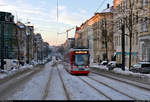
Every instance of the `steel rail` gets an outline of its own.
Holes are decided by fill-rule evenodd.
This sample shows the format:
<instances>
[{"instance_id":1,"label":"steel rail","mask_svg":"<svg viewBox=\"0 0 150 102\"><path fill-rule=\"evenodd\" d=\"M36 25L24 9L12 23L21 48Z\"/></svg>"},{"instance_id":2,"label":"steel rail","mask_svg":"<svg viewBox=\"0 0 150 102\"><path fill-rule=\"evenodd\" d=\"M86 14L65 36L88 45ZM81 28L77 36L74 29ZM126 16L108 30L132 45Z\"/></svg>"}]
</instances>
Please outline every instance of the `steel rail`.
<instances>
[{"instance_id":1,"label":"steel rail","mask_svg":"<svg viewBox=\"0 0 150 102\"><path fill-rule=\"evenodd\" d=\"M112 98L111 98L104 93L98 89L96 88L92 85L86 81L82 79L82 78L78 76L78 78L88 85L89 86L94 89L101 95L105 96L107 99L112 100Z\"/></svg>"},{"instance_id":2,"label":"steel rail","mask_svg":"<svg viewBox=\"0 0 150 102\"><path fill-rule=\"evenodd\" d=\"M49 78L48 80L44 91L44 95L42 96L42 100L45 100L47 98L49 91L50 85L52 78L52 76L53 66L50 71Z\"/></svg>"},{"instance_id":3,"label":"steel rail","mask_svg":"<svg viewBox=\"0 0 150 102\"><path fill-rule=\"evenodd\" d=\"M58 67L57 65L57 70L61 81L66 95L67 100L71 100L69 93L67 90L67 88L65 86L64 82L62 78L62 76Z\"/></svg>"},{"instance_id":4,"label":"steel rail","mask_svg":"<svg viewBox=\"0 0 150 102\"><path fill-rule=\"evenodd\" d=\"M139 88L142 89L150 91L150 85L137 82L133 82L130 80L127 81L127 79L120 78L114 77L116 76L108 75L104 74L93 71L91 71L92 73L106 77L120 82L126 83ZM138 84L138 85L137 86L137 84ZM145 87L144 88L144 86L145 86Z\"/></svg>"},{"instance_id":5,"label":"steel rail","mask_svg":"<svg viewBox=\"0 0 150 102\"><path fill-rule=\"evenodd\" d=\"M135 97L132 97L127 94L120 91L116 89L105 83L97 80L89 76L87 77L99 83L112 89L116 91L117 92L121 93L121 94L126 96L132 99L137 100Z\"/></svg>"}]
</instances>

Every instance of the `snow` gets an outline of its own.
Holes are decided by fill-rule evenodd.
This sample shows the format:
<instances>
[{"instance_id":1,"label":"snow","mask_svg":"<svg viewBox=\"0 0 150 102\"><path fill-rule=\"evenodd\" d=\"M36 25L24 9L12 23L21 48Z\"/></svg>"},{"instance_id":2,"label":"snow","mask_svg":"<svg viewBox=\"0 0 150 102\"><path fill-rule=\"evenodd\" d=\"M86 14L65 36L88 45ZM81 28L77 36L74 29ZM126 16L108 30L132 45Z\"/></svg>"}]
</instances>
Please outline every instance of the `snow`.
<instances>
[{"instance_id":1,"label":"snow","mask_svg":"<svg viewBox=\"0 0 150 102\"><path fill-rule=\"evenodd\" d=\"M92 83L93 86L100 90L108 96L113 100L132 100L132 99L119 93L114 90L113 90L110 88L109 88L106 86L97 82L86 77L83 77L81 78L85 80L89 82L87 83Z\"/></svg>"},{"instance_id":2,"label":"snow","mask_svg":"<svg viewBox=\"0 0 150 102\"><path fill-rule=\"evenodd\" d=\"M12 99L15 100L13 99L18 100L36 100L34 99L39 100L41 100L43 96L45 90L46 82L48 81L49 75L51 73L49 73L51 69L50 68L49 66L51 66L51 63L48 63L46 66L46 68L40 72L35 75L37 76L33 76L31 80L30 78L30 81L27 82L22 89L17 91L13 94L11 95L13 96L9 96L9 99L12 100Z\"/></svg>"},{"instance_id":3,"label":"snow","mask_svg":"<svg viewBox=\"0 0 150 102\"><path fill-rule=\"evenodd\" d=\"M69 74L68 75L68 71L67 73L66 70L61 67L63 66L59 66L59 69L61 72L62 77L66 86L68 90L67 90L70 95L71 99L74 100L108 100L106 97L100 94L94 89L93 89L85 83L78 78L77 76L73 76Z\"/></svg>"},{"instance_id":4,"label":"snow","mask_svg":"<svg viewBox=\"0 0 150 102\"><path fill-rule=\"evenodd\" d=\"M18 73L16 72L20 72L23 71L27 69L30 69L35 68L31 65L26 64L25 66L19 66L19 68L14 68L10 70L4 70L1 72L0 73L0 79L4 79L4 78L12 75Z\"/></svg>"},{"instance_id":5,"label":"snow","mask_svg":"<svg viewBox=\"0 0 150 102\"><path fill-rule=\"evenodd\" d=\"M48 93L49 93L46 99L47 100L67 100L66 95L65 97L65 92L64 92L62 83L58 74L58 72L56 68L54 68L52 74L52 79L50 83L51 83L49 90L48 88ZM58 94L59 92L59 96Z\"/></svg>"},{"instance_id":6,"label":"snow","mask_svg":"<svg viewBox=\"0 0 150 102\"><path fill-rule=\"evenodd\" d=\"M112 71L112 72L124 75L132 76L135 77L146 78L150 79L150 74L134 73L131 71L129 71L129 68L125 67L125 71L124 71L120 68L114 68ZM108 67L107 67L103 65L99 65L95 63L93 63L89 66L92 67L105 70L108 71L109 71Z\"/></svg>"},{"instance_id":7,"label":"snow","mask_svg":"<svg viewBox=\"0 0 150 102\"><path fill-rule=\"evenodd\" d=\"M134 99L143 100L149 100L150 98L150 92L147 90L141 89L137 87L130 85L126 83L121 82L107 78L107 77L100 76L95 74L92 74L89 76L99 81L111 86L112 87L124 93L126 93L130 96L136 98Z\"/></svg>"},{"instance_id":8,"label":"snow","mask_svg":"<svg viewBox=\"0 0 150 102\"><path fill-rule=\"evenodd\" d=\"M132 100L131 98L120 93L116 91L117 90L128 95L138 100L149 100L150 98L150 91L136 87L132 85L115 80L95 74L91 73L90 72L89 76L78 76L72 75L69 73L64 69L64 65L58 62L57 62L54 57L53 60L45 65L44 68L37 73L33 74L34 71L30 71L16 78L19 79L15 81L16 82L18 81L19 84L22 83L21 85L17 85L17 86L14 91L8 94L6 94L6 99L11 100L67 100L67 98L61 79L62 78L68 94L71 100L108 100L107 96L111 98L113 100ZM113 71L117 73L127 74L128 75L129 73L132 74L127 67L125 72L117 68L116 67ZM12 70L15 72L21 70L27 69L28 68L32 69L34 67L32 66L27 65L21 68ZM94 67L100 68L100 67L105 70L108 70L108 68L104 66L100 66L96 64L93 64ZM98 90L105 94L106 96L100 93L86 83L90 84ZM5 82L4 84L0 85L0 89L1 89L6 86ZM107 86L112 86L116 90L114 90ZM13 80L9 81L7 82L10 83L16 79L12 79ZM98 82L101 82L107 84L105 85L104 85ZM19 80L26 80L21 82ZM9 91L14 90L10 88L11 90L8 89ZM60 78L59 73L59 71L61 76ZM95 79L96 80L92 80L91 78ZM139 73L134 73L137 74L141 74ZM9 84L6 85L9 87ZM80 80L83 79L84 81ZM86 81L87 83L83 82ZM2 74L1 77L3 77Z\"/></svg>"}]
</instances>

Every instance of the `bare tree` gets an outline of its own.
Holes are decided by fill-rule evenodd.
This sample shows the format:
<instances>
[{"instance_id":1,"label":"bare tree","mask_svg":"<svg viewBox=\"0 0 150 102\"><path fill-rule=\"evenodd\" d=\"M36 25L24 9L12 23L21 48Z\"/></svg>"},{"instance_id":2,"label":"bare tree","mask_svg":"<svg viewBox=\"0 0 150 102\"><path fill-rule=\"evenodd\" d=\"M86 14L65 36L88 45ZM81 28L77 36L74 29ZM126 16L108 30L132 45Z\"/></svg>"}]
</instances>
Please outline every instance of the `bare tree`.
<instances>
[{"instance_id":1,"label":"bare tree","mask_svg":"<svg viewBox=\"0 0 150 102\"><path fill-rule=\"evenodd\" d=\"M112 30L111 27L113 26L112 23L112 19L110 17L106 17L107 13L101 21L101 31L102 35L101 40L104 40L106 52L106 58L108 61L108 55L110 48L109 50L108 45L109 41L111 43L113 43L113 38L111 37L113 37L112 33L114 33L110 31ZM109 13L109 15L110 15L110 14ZM112 50L112 49L111 48L111 50Z\"/></svg>"},{"instance_id":2,"label":"bare tree","mask_svg":"<svg viewBox=\"0 0 150 102\"><path fill-rule=\"evenodd\" d=\"M137 33L137 30L135 26L137 25L137 21L136 23L135 21L137 17L138 16L134 7L135 7L135 1L133 0L126 0L122 2L122 3L118 8L119 12L116 12L115 10L114 15L117 15L117 19L115 20L118 20L113 22L115 23L119 23L119 24L120 30L122 26L120 26L120 25L124 25L126 32L126 34L125 35L129 37L129 68L131 67L131 63L132 51L132 43L133 35L136 31Z\"/></svg>"}]
</instances>

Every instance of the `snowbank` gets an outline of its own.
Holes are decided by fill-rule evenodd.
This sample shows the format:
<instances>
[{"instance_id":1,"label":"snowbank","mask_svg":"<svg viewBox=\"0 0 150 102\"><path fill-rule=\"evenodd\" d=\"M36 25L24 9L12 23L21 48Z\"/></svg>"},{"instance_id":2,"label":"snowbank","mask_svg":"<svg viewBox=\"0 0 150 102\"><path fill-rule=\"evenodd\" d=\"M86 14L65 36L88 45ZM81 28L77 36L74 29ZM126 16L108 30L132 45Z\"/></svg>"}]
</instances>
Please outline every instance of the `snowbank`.
<instances>
[{"instance_id":1,"label":"snowbank","mask_svg":"<svg viewBox=\"0 0 150 102\"><path fill-rule=\"evenodd\" d=\"M10 70L2 70L4 71L0 70L0 79L2 79L8 76L15 74L15 73L23 71L27 69L30 69L35 68L31 65L26 64L25 66L19 66L19 68L14 68Z\"/></svg>"},{"instance_id":2,"label":"snowbank","mask_svg":"<svg viewBox=\"0 0 150 102\"><path fill-rule=\"evenodd\" d=\"M125 67L125 71L124 71L120 68L113 68L115 69L111 70L112 72L124 75L131 76L135 77L146 78L150 79L150 74L134 73L131 71L129 71L129 68ZM108 71L109 71L108 67L101 65L95 64L97 63L93 63L89 66L92 67L105 70Z\"/></svg>"}]
</instances>

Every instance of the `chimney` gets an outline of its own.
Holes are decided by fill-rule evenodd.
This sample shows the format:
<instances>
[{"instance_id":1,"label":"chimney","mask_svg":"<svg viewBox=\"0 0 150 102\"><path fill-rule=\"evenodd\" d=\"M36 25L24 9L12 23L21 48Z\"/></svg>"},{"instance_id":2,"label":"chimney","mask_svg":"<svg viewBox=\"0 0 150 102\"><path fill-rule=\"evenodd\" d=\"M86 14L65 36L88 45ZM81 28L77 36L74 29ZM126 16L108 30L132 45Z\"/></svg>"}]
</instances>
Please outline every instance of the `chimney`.
<instances>
[{"instance_id":1,"label":"chimney","mask_svg":"<svg viewBox=\"0 0 150 102\"><path fill-rule=\"evenodd\" d=\"M109 6L109 2L107 5L107 8L109 8L110 4Z\"/></svg>"}]
</instances>

